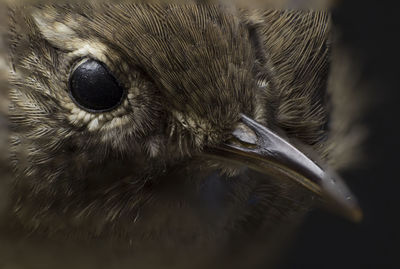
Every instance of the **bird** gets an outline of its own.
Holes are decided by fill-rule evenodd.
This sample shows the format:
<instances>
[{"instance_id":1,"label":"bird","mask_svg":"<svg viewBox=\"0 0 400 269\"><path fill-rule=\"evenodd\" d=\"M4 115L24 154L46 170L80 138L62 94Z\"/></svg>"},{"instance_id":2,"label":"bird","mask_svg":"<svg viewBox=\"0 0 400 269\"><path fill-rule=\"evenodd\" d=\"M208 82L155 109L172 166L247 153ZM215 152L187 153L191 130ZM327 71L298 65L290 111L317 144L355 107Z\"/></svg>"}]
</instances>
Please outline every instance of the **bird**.
<instances>
[{"instance_id":1,"label":"bird","mask_svg":"<svg viewBox=\"0 0 400 269\"><path fill-rule=\"evenodd\" d=\"M326 204L351 219L360 220L361 212L355 198L333 168L339 145L346 143L343 134L331 127L336 120L336 93L328 89L332 52L332 25L329 11L248 9L225 3L207 4L194 2L183 4L103 3L18 5L8 7L9 27L6 38L9 45L9 131L11 180L6 220L11 226L34 237L59 242L73 242L75 247L90 246L88 253L106 246L121 250L125 258L118 258L118 265L103 264L104 268L122 268L122 261L146 268L164 268L170 261L174 268L225 268L258 268L261 264L274 263L279 251L293 230L316 204ZM97 262L110 254L99 251L92 255ZM146 266L144 260L153 262L158 265Z\"/></svg>"}]
</instances>

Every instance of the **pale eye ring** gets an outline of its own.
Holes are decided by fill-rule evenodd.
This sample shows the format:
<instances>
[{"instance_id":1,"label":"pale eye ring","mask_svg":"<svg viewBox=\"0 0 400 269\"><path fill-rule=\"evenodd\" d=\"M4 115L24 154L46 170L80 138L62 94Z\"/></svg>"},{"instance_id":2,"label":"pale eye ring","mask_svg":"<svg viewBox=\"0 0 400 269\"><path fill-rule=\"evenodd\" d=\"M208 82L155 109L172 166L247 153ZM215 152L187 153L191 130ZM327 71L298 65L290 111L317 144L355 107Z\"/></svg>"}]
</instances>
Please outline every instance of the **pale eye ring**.
<instances>
[{"instance_id":1,"label":"pale eye ring","mask_svg":"<svg viewBox=\"0 0 400 269\"><path fill-rule=\"evenodd\" d=\"M118 83L117 79L113 76L104 63L93 59L86 59L78 64L74 69L69 79L69 93L73 101L81 108L90 112L104 112L112 110L120 105L126 93L125 89Z\"/></svg>"}]
</instances>

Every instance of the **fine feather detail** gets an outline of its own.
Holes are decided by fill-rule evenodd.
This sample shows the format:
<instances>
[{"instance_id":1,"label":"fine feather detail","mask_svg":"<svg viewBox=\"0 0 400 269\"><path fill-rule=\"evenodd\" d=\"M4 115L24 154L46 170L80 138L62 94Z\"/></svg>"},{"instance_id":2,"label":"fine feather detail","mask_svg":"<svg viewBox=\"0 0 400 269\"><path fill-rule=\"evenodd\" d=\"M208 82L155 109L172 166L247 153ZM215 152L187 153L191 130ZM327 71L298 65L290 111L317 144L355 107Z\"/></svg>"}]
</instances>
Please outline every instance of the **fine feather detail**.
<instances>
[{"instance_id":1,"label":"fine feather detail","mask_svg":"<svg viewBox=\"0 0 400 269\"><path fill-rule=\"evenodd\" d=\"M110 237L125 240L160 238L164 235L173 242L183 239L211 241L232 231L264 221L271 227L277 227L281 221L299 222L298 215L309 208L297 199L296 187L268 182L256 187L256 181L232 177L217 179L233 189L223 202L229 204L214 217L211 227L194 208L198 205L186 196L197 192L181 186L196 181L195 187L201 189L206 177L201 168L221 167L217 164L191 159L192 155L221 142L231 130L242 112L271 127L285 131L288 137L314 148L325 161L340 167L351 162L342 156L352 156L353 146L359 144L359 134L349 136L348 127L354 127L354 118L343 116L342 99L350 90L335 83L335 52L332 55L330 14L325 11L255 11L228 9L222 6L100 5L43 5L33 8L11 9L8 38L12 68L9 72L10 94L9 118L11 122L11 158L15 173L12 209L27 230L76 238ZM124 109L95 115L79 109L68 97L67 82L73 63L86 55L107 64L114 73L129 89ZM254 194L259 201L257 206L248 205L248 198ZM171 195L167 185L174 181L178 190ZM182 219L189 219L187 225L182 225ZM178 181L180 171L184 180ZM333 82L328 83L329 73Z\"/></svg>"}]
</instances>

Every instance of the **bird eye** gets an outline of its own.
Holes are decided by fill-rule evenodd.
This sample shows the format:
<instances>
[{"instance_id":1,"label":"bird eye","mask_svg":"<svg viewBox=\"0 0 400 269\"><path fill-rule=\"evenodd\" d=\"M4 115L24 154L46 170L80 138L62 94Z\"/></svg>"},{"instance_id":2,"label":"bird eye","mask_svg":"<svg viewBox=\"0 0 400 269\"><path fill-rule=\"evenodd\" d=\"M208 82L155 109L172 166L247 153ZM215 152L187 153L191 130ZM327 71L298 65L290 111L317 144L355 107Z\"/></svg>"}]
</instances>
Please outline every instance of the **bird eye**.
<instances>
[{"instance_id":1,"label":"bird eye","mask_svg":"<svg viewBox=\"0 0 400 269\"><path fill-rule=\"evenodd\" d=\"M108 70L106 66L102 63L93 59L89 59L79 64L74 70L69 80L70 95L76 104L82 108L91 112L102 112L111 110L120 104L124 95L125 91L119 84L115 78Z\"/></svg>"}]
</instances>

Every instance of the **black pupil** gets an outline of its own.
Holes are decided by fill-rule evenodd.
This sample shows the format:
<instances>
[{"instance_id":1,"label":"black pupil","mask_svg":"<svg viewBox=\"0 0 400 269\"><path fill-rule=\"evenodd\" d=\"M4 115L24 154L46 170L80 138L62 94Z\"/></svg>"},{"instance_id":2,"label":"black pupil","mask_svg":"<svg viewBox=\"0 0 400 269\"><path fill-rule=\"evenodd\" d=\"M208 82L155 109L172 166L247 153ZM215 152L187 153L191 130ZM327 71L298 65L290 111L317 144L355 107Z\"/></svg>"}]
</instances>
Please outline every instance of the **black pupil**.
<instances>
[{"instance_id":1,"label":"black pupil","mask_svg":"<svg viewBox=\"0 0 400 269\"><path fill-rule=\"evenodd\" d=\"M110 110L119 105L124 94L124 90L117 82L113 75L111 75L103 63L91 59L84 62L77 67L70 78L70 91L73 98L78 105L85 109L98 112Z\"/></svg>"}]
</instances>

